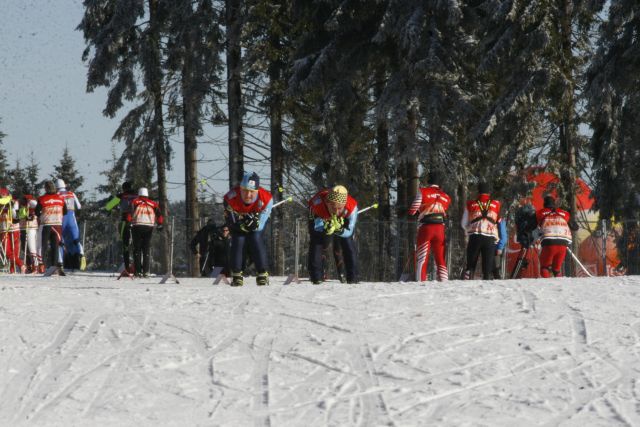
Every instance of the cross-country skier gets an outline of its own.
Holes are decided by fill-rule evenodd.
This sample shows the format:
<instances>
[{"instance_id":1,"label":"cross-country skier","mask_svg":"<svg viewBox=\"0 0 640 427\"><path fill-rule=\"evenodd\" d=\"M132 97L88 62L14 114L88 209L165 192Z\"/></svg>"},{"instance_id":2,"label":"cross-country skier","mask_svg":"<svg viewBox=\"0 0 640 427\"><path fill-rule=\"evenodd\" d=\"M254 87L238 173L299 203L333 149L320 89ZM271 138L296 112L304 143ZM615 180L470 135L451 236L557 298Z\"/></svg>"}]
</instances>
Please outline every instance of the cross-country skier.
<instances>
[{"instance_id":1,"label":"cross-country skier","mask_svg":"<svg viewBox=\"0 0 640 427\"><path fill-rule=\"evenodd\" d=\"M20 206L18 216L20 221L21 239L21 245L24 245L26 252L27 270L32 273L37 273L40 262L38 255L38 220L35 211L37 202L31 194L23 194L19 202Z\"/></svg>"},{"instance_id":2,"label":"cross-country skier","mask_svg":"<svg viewBox=\"0 0 640 427\"><path fill-rule=\"evenodd\" d=\"M190 242L189 246L193 254L198 256L199 260L200 275L206 277L211 273L212 249L211 241L214 239L218 231L216 225L211 218L195 235Z\"/></svg>"},{"instance_id":3,"label":"cross-country skier","mask_svg":"<svg viewBox=\"0 0 640 427\"><path fill-rule=\"evenodd\" d=\"M229 228L226 224L217 229L217 231L215 235L209 243L209 252L211 260L208 262L212 268L219 267L223 268L222 272L225 276L229 276L230 269L231 237Z\"/></svg>"},{"instance_id":4,"label":"cross-country skier","mask_svg":"<svg viewBox=\"0 0 640 427\"><path fill-rule=\"evenodd\" d=\"M134 270L130 262L130 247L132 238L131 233L131 227L132 201L138 197L130 181L125 181L122 185L122 192L113 197L105 206L105 210L109 212L116 208L120 209L121 221L119 227L119 234L121 242L121 246L124 268L129 274L133 274Z\"/></svg>"},{"instance_id":5,"label":"cross-country skier","mask_svg":"<svg viewBox=\"0 0 640 427\"><path fill-rule=\"evenodd\" d=\"M323 248L327 246L327 241L338 235L345 263L347 283L353 284L358 283L358 263L355 245L353 238L358 214L358 208L356 200L348 194L347 189L341 185L337 185L330 189L324 189L315 194L308 202L310 213L309 227L310 239L310 246L308 258L308 268L312 284L321 284L324 276L323 271Z\"/></svg>"},{"instance_id":6,"label":"cross-country skier","mask_svg":"<svg viewBox=\"0 0 640 427\"><path fill-rule=\"evenodd\" d=\"M39 228L39 246L40 250L39 259L43 260L39 267L39 272L44 273L46 268L55 266L58 274L64 275L63 267L62 248L62 225L64 216L67 212L67 206L63 197L57 194L56 187L53 181L47 181L44 186L46 194L38 198L35 214L38 218Z\"/></svg>"},{"instance_id":7,"label":"cross-country skier","mask_svg":"<svg viewBox=\"0 0 640 427\"><path fill-rule=\"evenodd\" d=\"M472 273L475 269L479 256L482 255L482 266L483 280L491 280L494 266L494 257L497 243L499 239L498 232L498 224L500 220L500 210L501 206L500 202L491 198L489 185L482 181L478 186L478 195L476 199L467 201L466 207L461 222L462 227L464 228L469 238L467 248L467 261L463 277L464 281L471 279Z\"/></svg>"},{"instance_id":8,"label":"cross-country skier","mask_svg":"<svg viewBox=\"0 0 640 427\"><path fill-rule=\"evenodd\" d=\"M445 259L445 223L447 212L451 199L439 186L440 182L439 175L435 170L428 175L428 187L420 188L408 212L410 216L417 215L419 224L417 236L416 263L415 269L417 281L425 281L427 277L427 270L429 251L432 250L437 269L437 281L448 281L448 271Z\"/></svg>"},{"instance_id":9,"label":"cross-country skier","mask_svg":"<svg viewBox=\"0 0 640 427\"><path fill-rule=\"evenodd\" d=\"M64 260L64 264L67 268L84 270L86 267L86 259L84 255L84 251L80 239L80 233L77 221L76 212L81 209L81 205L75 193L67 189L63 179L56 179L56 188L60 196L65 200L67 211L64 217L62 227L62 233L65 251Z\"/></svg>"},{"instance_id":10,"label":"cross-country skier","mask_svg":"<svg viewBox=\"0 0 640 427\"><path fill-rule=\"evenodd\" d=\"M572 230L577 230L578 226L571 218L569 213L563 209L557 208L556 200L551 196L545 196L544 201L543 208L537 211L536 216L539 227L541 231L541 243L542 249L540 255L540 273L543 278L548 278L553 276L558 277L562 276L561 268L565 258L568 246L572 243Z\"/></svg>"},{"instance_id":11,"label":"cross-country skier","mask_svg":"<svg viewBox=\"0 0 640 427\"><path fill-rule=\"evenodd\" d=\"M138 190L138 197L131 202L132 213L130 215L134 252L135 276L148 278L150 269L150 243L155 224L159 230L162 229L164 219L160 210L159 204L149 198L148 188L143 187Z\"/></svg>"},{"instance_id":12,"label":"cross-country skier","mask_svg":"<svg viewBox=\"0 0 640 427\"><path fill-rule=\"evenodd\" d=\"M272 194L260 186L260 180L258 174L251 172L245 172L240 185L233 188L224 196L225 220L231 234L231 246L230 263L232 278L231 286L243 286L243 273L242 269L244 247L247 243L257 271L256 285L268 285L268 265L266 249L262 236L262 232L270 215L273 204Z\"/></svg>"},{"instance_id":13,"label":"cross-country skier","mask_svg":"<svg viewBox=\"0 0 640 427\"><path fill-rule=\"evenodd\" d=\"M20 241L19 237L18 202L14 199L6 188L0 188L0 243L2 246L1 250L6 259L9 268L9 272L12 273L19 271L24 274L26 269L20 257Z\"/></svg>"},{"instance_id":14,"label":"cross-country skier","mask_svg":"<svg viewBox=\"0 0 640 427\"><path fill-rule=\"evenodd\" d=\"M508 235L507 234L506 219L502 217L498 224L498 235L499 239L496 244L494 261L493 278L497 280L502 279L501 270L501 265L502 259L507 242Z\"/></svg>"}]
</instances>

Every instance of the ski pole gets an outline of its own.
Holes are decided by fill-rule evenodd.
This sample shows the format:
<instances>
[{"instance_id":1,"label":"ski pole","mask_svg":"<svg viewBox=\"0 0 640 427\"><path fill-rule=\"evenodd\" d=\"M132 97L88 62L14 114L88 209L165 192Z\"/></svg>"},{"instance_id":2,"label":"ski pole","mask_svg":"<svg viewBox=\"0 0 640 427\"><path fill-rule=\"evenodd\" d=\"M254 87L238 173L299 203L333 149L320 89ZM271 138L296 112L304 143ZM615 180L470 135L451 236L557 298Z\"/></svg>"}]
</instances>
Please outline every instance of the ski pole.
<instances>
[{"instance_id":1,"label":"ski pole","mask_svg":"<svg viewBox=\"0 0 640 427\"><path fill-rule=\"evenodd\" d=\"M572 257L575 261L578 264L588 277L593 277L592 275L580 261L574 253L567 246L567 250Z\"/></svg>"},{"instance_id":2,"label":"ski pole","mask_svg":"<svg viewBox=\"0 0 640 427\"><path fill-rule=\"evenodd\" d=\"M378 204L377 202L359 211L358 214L361 214L371 209L376 209L378 208Z\"/></svg>"},{"instance_id":3,"label":"ski pole","mask_svg":"<svg viewBox=\"0 0 640 427\"><path fill-rule=\"evenodd\" d=\"M287 198L276 203L272 206L272 209L283 204L287 202L289 202L293 201L293 197L291 196L287 197Z\"/></svg>"}]
</instances>

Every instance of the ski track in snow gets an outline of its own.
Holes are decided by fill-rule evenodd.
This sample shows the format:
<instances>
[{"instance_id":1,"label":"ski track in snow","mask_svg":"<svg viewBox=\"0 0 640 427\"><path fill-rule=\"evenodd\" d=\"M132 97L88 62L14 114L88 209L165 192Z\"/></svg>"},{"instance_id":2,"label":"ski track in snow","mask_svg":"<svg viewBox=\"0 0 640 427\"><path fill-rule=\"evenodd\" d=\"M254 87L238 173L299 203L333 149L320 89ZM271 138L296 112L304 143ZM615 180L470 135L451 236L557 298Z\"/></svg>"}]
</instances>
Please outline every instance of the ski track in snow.
<instances>
[{"instance_id":1,"label":"ski track in snow","mask_svg":"<svg viewBox=\"0 0 640 427\"><path fill-rule=\"evenodd\" d=\"M271 287L256 287L254 279L247 279L244 287L212 286L211 279L183 279L180 285L158 285L160 278L121 282L108 275L83 273L62 278L0 277L0 425L252 425L260 427L282 425L323 425L388 426L413 425L640 425L640 277L435 283L365 283L355 286L330 282L318 287L305 283L282 286L284 278L271 277Z\"/></svg>"}]
</instances>

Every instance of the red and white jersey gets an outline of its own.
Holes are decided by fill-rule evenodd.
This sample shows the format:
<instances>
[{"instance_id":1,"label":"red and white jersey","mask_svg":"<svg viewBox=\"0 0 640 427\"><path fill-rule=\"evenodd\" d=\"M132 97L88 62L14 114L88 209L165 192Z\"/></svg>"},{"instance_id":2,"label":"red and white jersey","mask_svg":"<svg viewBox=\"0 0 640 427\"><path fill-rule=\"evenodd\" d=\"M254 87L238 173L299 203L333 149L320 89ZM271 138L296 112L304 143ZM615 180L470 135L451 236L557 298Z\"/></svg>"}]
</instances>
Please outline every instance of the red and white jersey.
<instances>
[{"instance_id":1,"label":"red and white jersey","mask_svg":"<svg viewBox=\"0 0 640 427\"><path fill-rule=\"evenodd\" d=\"M467 201L466 208L461 223L462 227L466 230L467 234L477 234L495 237L497 242L499 239L498 223L500 219L500 210L501 206L500 202L496 200L492 200L488 194L482 194L475 200Z\"/></svg>"},{"instance_id":2,"label":"red and white jersey","mask_svg":"<svg viewBox=\"0 0 640 427\"><path fill-rule=\"evenodd\" d=\"M66 212L66 204L64 199L58 194L46 194L38 198L38 204L36 208L36 212L39 217L39 223L44 226L57 225L62 225L64 215Z\"/></svg>"},{"instance_id":3,"label":"red and white jersey","mask_svg":"<svg viewBox=\"0 0 640 427\"><path fill-rule=\"evenodd\" d=\"M81 205L78 198L72 191L62 190L57 193L64 199L68 212L72 212L76 210L81 210Z\"/></svg>"},{"instance_id":4,"label":"red and white jersey","mask_svg":"<svg viewBox=\"0 0 640 427\"><path fill-rule=\"evenodd\" d=\"M249 213L260 213L266 209L272 199L272 193L259 186L257 198L251 204L245 204L241 197L241 190L239 186L226 193L223 200L226 206L235 213L241 215Z\"/></svg>"},{"instance_id":5,"label":"red and white jersey","mask_svg":"<svg viewBox=\"0 0 640 427\"><path fill-rule=\"evenodd\" d=\"M418 213L418 221L425 223L443 223L446 217L446 213L451 201L450 197L436 185L431 185L425 188L420 188L417 195L407 213L412 216Z\"/></svg>"},{"instance_id":6,"label":"red and white jersey","mask_svg":"<svg viewBox=\"0 0 640 427\"><path fill-rule=\"evenodd\" d=\"M542 235L541 240L550 239L559 239L571 243L572 241L572 234L569 226L570 214L564 210L556 208L543 208L536 212L537 221Z\"/></svg>"},{"instance_id":7,"label":"red and white jersey","mask_svg":"<svg viewBox=\"0 0 640 427\"><path fill-rule=\"evenodd\" d=\"M312 216L326 220L330 219L332 216L327 207L326 200L330 189L323 189L317 193L309 200L308 205ZM355 199L349 195L347 195L347 201L343 209L336 213L336 216L342 218L349 218L357 207L357 203Z\"/></svg>"},{"instance_id":8,"label":"red and white jersey","mask_svg":"<svg viewBox=\"0 0 640 427\"><path fill-rule=\"evenodd\" d=\"M132 209L131 218L131 224L134 226L148 226L152 227L156 224L163 224L163 218L160 212L159 205L157 202L142 196L139 196L131 202Z\"/></svg>"}]
</instances>

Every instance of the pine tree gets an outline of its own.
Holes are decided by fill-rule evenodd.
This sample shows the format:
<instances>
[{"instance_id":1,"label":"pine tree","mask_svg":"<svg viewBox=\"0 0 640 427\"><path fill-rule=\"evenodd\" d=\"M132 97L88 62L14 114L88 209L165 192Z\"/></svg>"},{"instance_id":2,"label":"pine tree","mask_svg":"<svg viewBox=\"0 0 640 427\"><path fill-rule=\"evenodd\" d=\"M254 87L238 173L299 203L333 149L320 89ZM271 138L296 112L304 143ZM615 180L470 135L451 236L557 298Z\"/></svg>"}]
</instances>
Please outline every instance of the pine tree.
<instances>
[{"instance_id":1,"label":"pine tree","mask_svg":"<svg viewBox=\"0 0 640 427\"><path fill-rule=\"evenodd\" d=\"M622 222L622 238L617 240L619 254L628 274L640 274L637 262L627 262L638 258L638 237L640 233L640 174L637 165L640 160L640 132L636 123L640 110L640 95L637 89L640 83L640 65L637 60L640 50L640 4L631 0L622 0L610 3L608 15L600 27L597 52L587 74L588 109L590 114L590 123L593 130L591 141L593 168L595 172L595 198L602 219Z\"/></svg>"},{"instance_id":2,"label":"pine tree","mask_svg":"<svg viewBox=\"0 0 640 427\"><path fill-rule=\"evenodd\" d=\"M109 169L102 171L100 174L106 178L106 183L98 185L97 188L98 192L107 195L114 195L120 193L123 180L123 165L116 155L115 151L115 147L112 146L111 159L108 163L110 165Z\"/></svg>"},{"instance_id":3,"label":"pine tree","mask_svg":"<svg viewBox=\"0 0 640 427\"><path fill-rule=\"evenodd\" d=\"M229 160L229 182L230 186L237 185L241 181L244 169L244 140L243 121L244 115L241 84L242 78L242 68L241 31L243 22L242 5L242 0L225 0L226 24L226 43L227 49L226 54L227 78L228 122Z\"/></svg>"},{"instance_id":4,"label":"pine tree","mask_svg":"<svg viewBox=\"0 0 640 427\"><path fill-rule=\"evenodd\" d=\"M68 147L65 147L62 157L58 165L54 166L54 172L51 176L51 180L61 179L65 182L67 190L73 191L82 202L84 193L80 188L85 180L84 179L76 168L75 161L70 154Z\"/></svg>"},{"instance_id":5,"label":"pine tree","mask_svg":"<svg viewBox=\"0 0 640 427\"><path fill-rule=\"evenodd\" d=\"M22 167L20 160L18 159L14 168L9 172L10 180L10 188L13 194L31 194L29 186L28 177L28 171Z\"/></svg>"},{"instance_id":6,"label":"pine tree","mask_svg":"<svg viewBox=\"0 0 640 427\"><path fill-rule=\"evenodd\" d=\"M170 78L176 82L168 92L169 103L168 107L169 113L168 120L183 128L185 169L185 184L186 228L187 236L195 236L198 227L199 215L197 192L197 152L198 138L202 133L202 122L211 110L207 105L212 105L214 110L218 110L221 80L220 75L223 68L221 57L224 47L219 23L221 19L218 12L211 1L200 1L194 4L190 1L175 2L168 19L167 38L167 58L166 65ZM195 256L188 257L190 274L199 277L199 265Z\"/></svg>"},{"instance_id":7,"label":"pine tree","mask_svg":"<svg viewBox=\"0 0 640 427\"><path fill-rule=\"evenodd\" d=\"M127 176L138 174L138 169L143 171L146 186L151 187L150 173L155 164L158 199L163 216L168 217L168 204L166 184L166 171L170 164L171 152L164 125L163 96L164 75L162 65L164 54L161 40L166 24L165 20L174 2L166 0L107 0L100 2L84 0L85 13L78 27L83 33L87 46L83 54L83 60L89 60L87 91L91 92L97 87L103 86L109 88L106 107L103 113L109 117L114 117L117 111L127 102L139 101L138 105L129 110L113 137L126 143L125 159L134 165L127 168ZM170 254L168 241L169 231L167 226L161 234L161 262L163 271L168 271ZM138 88L141 80L143 89Z\"/></svg>"},{"instance_id":8,"label":"pine tree","mask_svg":"<svg viewBox=\"0 0 640 427\"><path fill-rule=\"evenodd\" d=\"M6 151L3 146L3 140L6 135L0 131L0 187L6 187L9 183L11 177L10 176L9 166Z\"/></svg>"},{"instance_id":9,"label":"pine tree","mask_svg":"<svg viewBox=\"0 0 640 427\"><path fill-rule=\"evenodd\" d=\"M31 151L29 159L29 164L26 169L27 191L28 189L29 193L35 196L39 194L42 183L39 177L39 166L35 158L35 155L33 151Z\"/></svg>"},{"instance_id":10,"label":"pine tree","mask_svg":"<svg viewBox=\"0 0 640 427\"><path fill-rule=\"evenodd\" d=\"M640 50L640 6L635 0L614 1L610 6L607 18L600 27L597 52L587 74L588 107L590 112L590 120L593 131L591 142L596 181L595 195L601 218L618 220L638 218L638 210L640 203L637 196L640 192L640 172L637 167L640 157L640 132L636 124L640 108L640 96L637 89L640 83L640 65L636 59Z\"/></svg>"}]
</instances>

